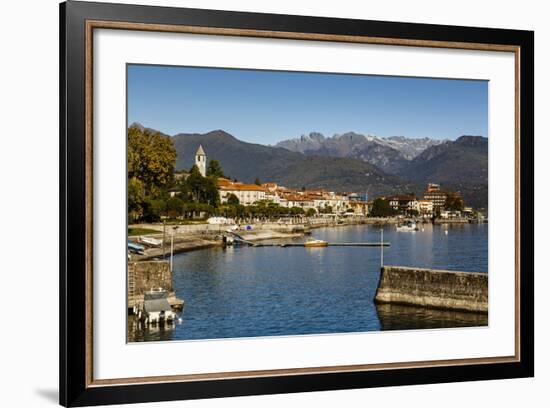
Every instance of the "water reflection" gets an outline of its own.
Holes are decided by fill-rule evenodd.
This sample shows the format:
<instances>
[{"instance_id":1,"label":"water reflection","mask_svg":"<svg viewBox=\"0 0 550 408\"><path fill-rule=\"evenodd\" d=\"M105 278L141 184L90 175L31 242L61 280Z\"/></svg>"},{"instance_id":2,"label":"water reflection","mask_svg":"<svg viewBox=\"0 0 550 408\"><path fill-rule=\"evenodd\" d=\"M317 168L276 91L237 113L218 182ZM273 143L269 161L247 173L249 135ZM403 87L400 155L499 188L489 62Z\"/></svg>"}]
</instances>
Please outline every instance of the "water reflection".
<instances>
[{"instance_id":1,"label":"water reflection","mask_svg":"<svg viewBox=\"0 0 550 408\"><path fill-rule=\"evenodd\" d=\"M377 304L376 307L382 330L432 329L437 328L450 328L465 327L488 326L488 315L485 313L479 313L423 308L402 305L386 304Z\"/></svg>"},{"instance_id":2,"label":"water reflection","mask_svg":"<svg viewBox=\"0 0 550 408\"><path fill-rule=\"evenodd\" d=\"M136 316L128 316L128 342L158 341L163 341L172 340L177 322L177 318L175 322L163 322L156 324L146 324L139 320L138 320Z\"/></svg>"}]
</instances>

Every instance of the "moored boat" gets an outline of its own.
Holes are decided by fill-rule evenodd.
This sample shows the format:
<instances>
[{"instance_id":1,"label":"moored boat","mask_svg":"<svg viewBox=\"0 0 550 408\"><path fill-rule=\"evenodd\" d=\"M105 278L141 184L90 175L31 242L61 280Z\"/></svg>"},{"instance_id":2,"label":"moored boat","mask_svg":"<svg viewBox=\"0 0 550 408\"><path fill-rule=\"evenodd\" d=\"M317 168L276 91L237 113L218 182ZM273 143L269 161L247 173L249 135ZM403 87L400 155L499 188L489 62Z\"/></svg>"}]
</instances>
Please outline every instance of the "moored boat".
<instances>
[{"instance_id":1,"label":"moored boat","mask_svg":"<svg viewBox=\"0 0 550 408\"><path fill-rule=\"evenodd\" d=\"M312 239L310 240L309 240L304 243L304 247L308 248L317 247L324 247L328 246L328 242L322 240L316 239Z\"/></svg>"},{"instance_id":2,"label":"moored boat","mask_svg":"<svg viewBox=\"0 0 550 408\"><path fill-rule=\"evenodd\" d=\"M128 239L127 248L130 253L133 253L142 255L145 253L145 249L144 246L140 245L137 244L129 240Z\"/></svg>"},{"instance_id":3,"label":"moored boat","mask_svg":"<svg viewBox=\"0 0 550 408\"><path fill-rule=\"evenodd\" d=\"M139 239L139 242L147 246L154 247L158 247L162 246L163 241L161 239L157 239L153 237L143 236L142 235Z\"/></svg>"},{"instance_id":4,"label":"moored boat","mask_svg":"<svg viewBox=\"0 0 550 408\"><path fill-rule=\"evenodd\" d=\"M159 288L157 289L152 289L144 293L144 299L142 307L138 311L138 318L147 324L153 324L165 322L170 323L174 321L177 315L173 312L168 300L168 293L163 289Z\"/></svg>"},{"instance_id":5,"label":"moored boat","mask_svg":"<svg viewBox=\"0 0 550 408\"><path fill-rule=\"evenodd\" d=\"M396 228L397 231L408 232L412 232L420 230L415 222L408 222L402 225L397 225Z\"/></svg>"}]
</instances>

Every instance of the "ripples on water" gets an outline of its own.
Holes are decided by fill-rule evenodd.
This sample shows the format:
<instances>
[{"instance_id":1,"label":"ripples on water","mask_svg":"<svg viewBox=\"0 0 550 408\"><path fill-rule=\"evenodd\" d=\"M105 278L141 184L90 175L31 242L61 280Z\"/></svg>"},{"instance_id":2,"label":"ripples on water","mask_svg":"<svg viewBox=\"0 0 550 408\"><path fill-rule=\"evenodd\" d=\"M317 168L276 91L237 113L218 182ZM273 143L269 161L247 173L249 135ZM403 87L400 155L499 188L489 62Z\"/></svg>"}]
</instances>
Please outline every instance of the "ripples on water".
<instances>
[{"instance_id":1,"label":"ripples on water","mask_svg":"<svg viewBox=\"0 0 550 408\"><path fill-rule=\"evenodd\" d=\"M182 323L171 326L140 329L129 320L129 341L203 339L374 331L381 330L479 326L487 325L487 316L391 305L377 306L373 302L380 274L380 248L350 247L307 248L299 247L230 247L225 249L215 248L174 255L174 286L179 298L185 299L185 307L181 315ZM384 264L396 265L480 272L488 271L488 226L484 224L450 225L433 226L426 224L417 232L397 232L394 226L384 226L384 241L391 241L391 247L384 249ZM363 242L380 240L380 227L363 225L313 230L313 237L332 242Z\"/></svg>"}]
</instances>

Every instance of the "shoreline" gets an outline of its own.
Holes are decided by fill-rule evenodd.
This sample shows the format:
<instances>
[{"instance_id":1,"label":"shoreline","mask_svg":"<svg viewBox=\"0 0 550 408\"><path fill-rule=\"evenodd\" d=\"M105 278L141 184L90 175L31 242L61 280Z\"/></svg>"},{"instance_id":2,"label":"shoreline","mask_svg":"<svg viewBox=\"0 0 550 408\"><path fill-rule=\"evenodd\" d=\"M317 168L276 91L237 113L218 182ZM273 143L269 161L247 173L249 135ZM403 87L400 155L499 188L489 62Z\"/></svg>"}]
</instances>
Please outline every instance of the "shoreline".
<instances>
[{"instance_id":1,"label":"shoreline","mask_svg":"<svg viewBox=\"0 0 550 408\"><path fill-rule=\"evenodd\" d=\"M324 222L304 224L287 224L283 225L271 223L251 224L256 229L248 230L236 230L245 240L253 242L276 239L289 239L303 237L311 230L325 228L335 228L359 225L395 225L406 220L405 219L387 218L367 218L359 220L346 220L342 223L330 222ZM227 230L228 225L194 224L192 230L174 234L173 254L176 254L193 251L224 246L222 238L222 234ZM166 243L164 247L164 257L162 247L146 248L145 255L131 254L130 261L135 262L159 259L168 259L170 255L170 235L166 233ZM157 233L142 235L162 238L162 230L163 226L154 224L138 224L130 227L134 228L162 229ZM433 225L452 224L466 224L467 222L460 220L440 220ZM140 235L127 237L139 243ZM425 221L422 223L431 223L431 221ZM181 228L186 226L177 226Z\"/></svg>"},{"instance_id":2,"label":"shoreline","mask_svg":"<svg viewBox=\"0 0 550 408\"><path fill-rule=\"evenodd\" d=\"M184 238L178 238L174 239L173 253L176 254L193 251L224 246L223 240L216 237L209 239L197 235L193 236L187 236ZM250 231L241 235L245 240L253 242L275 239L296 238L305 236L305 231L301 232L288 232L265 230L260 230L256 231ZM160 248L147 248L145 255L132 254L130 261L135 262L153 260L157 258L163 258L163 250L161 246ZM164 249L164 259L170 258L170 245L168 242Z\"/></svg>"}]
</instances>

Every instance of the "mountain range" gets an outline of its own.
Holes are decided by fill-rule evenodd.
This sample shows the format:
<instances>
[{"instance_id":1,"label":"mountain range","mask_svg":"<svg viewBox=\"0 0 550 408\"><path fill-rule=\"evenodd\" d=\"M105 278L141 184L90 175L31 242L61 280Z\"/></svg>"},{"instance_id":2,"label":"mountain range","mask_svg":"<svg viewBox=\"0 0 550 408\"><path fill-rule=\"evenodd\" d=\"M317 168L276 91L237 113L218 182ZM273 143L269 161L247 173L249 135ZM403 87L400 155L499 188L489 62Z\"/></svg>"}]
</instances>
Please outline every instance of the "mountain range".
<instances>
[{"instance_id":1,"label":"mountain range","mask_svg":"<svg viewBox=\"0 0 550 408\"><path fill-rule=\"evenodd\" d=\"M366 136L351 132L326 138L321 133L311 133L298 139L285 140L274 146L269 146L244 142L222 130L217 130L202 134L190 134L182 133L172 136L177 153L176 169L189 170L194 163L194 157L199 145L203 146L208 158L218 160L227 176L252 184L257 177L263 182L274 182L291 188L321 188L342 192L351 191L368 193L370 197L408 192L414 192L421 197L428 182L441 183L442 187L459 191L463 194L467 204L479 208L487 208L488 160L488 139L480 136L461 136L457 140L413 139L402 137L381 138L374 136Z\"/></svg>"},{"instance_id":2,"label":"mountain range","mask_svg":"<svg viewBox=\"0 0 550 408\"><path fill-rule=\"evenodd\" d=\"M371 195L392 194L395 190L404 191L414 191L418 186L398 176L386 173L374 165L357 159L341 157L309 156L282 148L244 142L221 130L217 130L203 134L179 134L172 137L178 155L176 169L189 169L194 163L194 157L199 145L203 146L208 158L214 158L219 161L226 175L244 182L252 183L257 178L264 182L272 182L292 188L323 188L335 191L350 191L367 192Z\"/></svg>"},{"instance_id":3,"label":"mountain range","mask_svg":"<svg viewBox=\"0 0 550 408\"><path fill-rule=\"evenodd\" d=\"M428 148L446 142L446 140L423 138L416 139L399 136L384 138L371 135L364 135L353 132L349 132L342 134L337 134L331 137L325 137L322 133L313 132L308 135L303 135L299 138L280 141L276 146L285 148L292 151L300 152L309 156L322 156L355 158L373 164L387 172L396 173L398 169L406 167L407 163Z\"/></svg>"}]
</instances>

